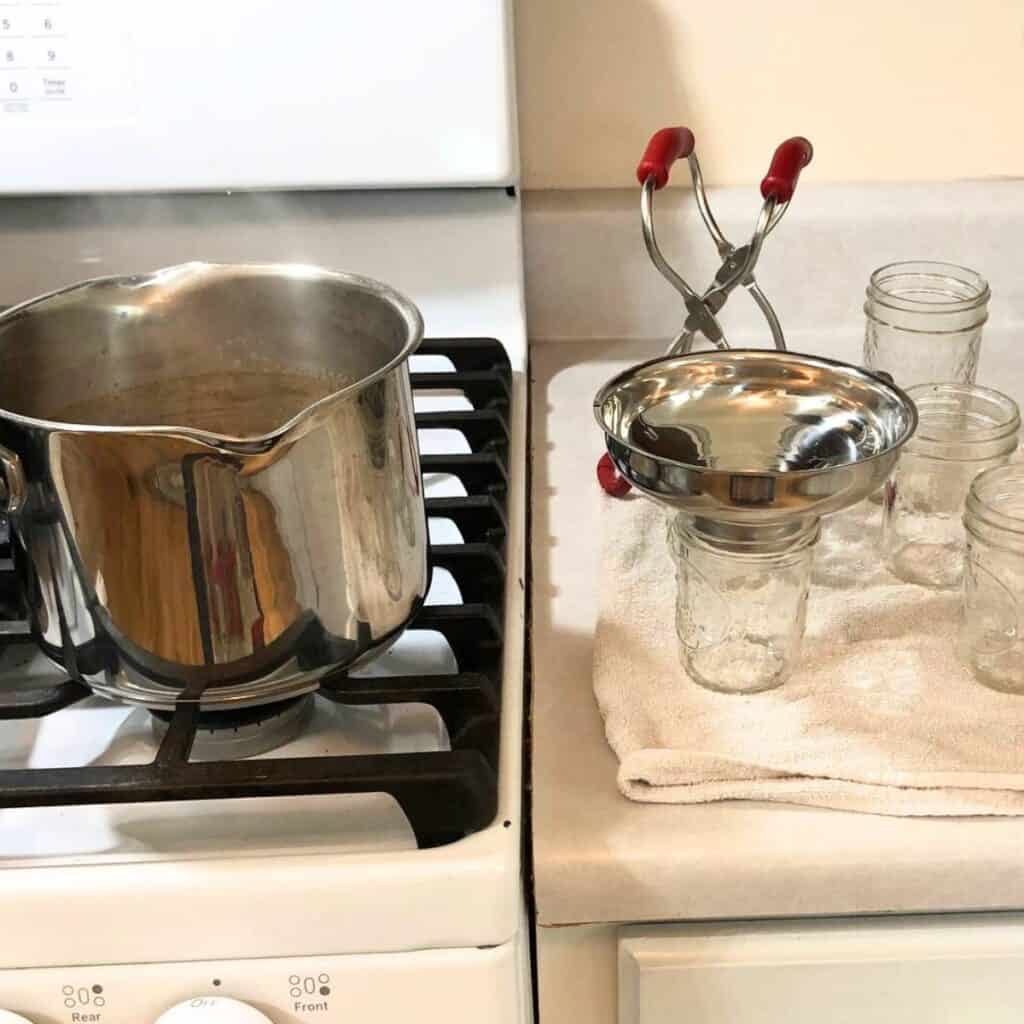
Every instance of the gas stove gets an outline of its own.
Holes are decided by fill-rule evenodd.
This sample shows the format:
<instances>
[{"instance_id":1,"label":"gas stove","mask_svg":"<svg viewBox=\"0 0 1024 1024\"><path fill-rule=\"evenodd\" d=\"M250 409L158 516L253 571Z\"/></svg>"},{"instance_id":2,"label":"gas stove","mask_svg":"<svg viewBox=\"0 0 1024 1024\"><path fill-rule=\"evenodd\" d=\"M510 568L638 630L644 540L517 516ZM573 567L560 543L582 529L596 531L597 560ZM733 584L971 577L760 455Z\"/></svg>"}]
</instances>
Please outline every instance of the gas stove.
<instances>
[{"instance_id":1,"label":"gas stove","mask_svg":"<svg viewBox=\"0 0 1024 1024\"><path fill-rule=\"evenodd\" d=\"M524 1024L532 1015L527 896L523 878L526 399L527 355L510 21L508 0L398 1L374 8L313 2L285 22L250 3L185 0L176 17L151 33L126 0L100 4L53 1L46 13L66 34L72 59L61 103L45 98L28 68L21 102L0 108L6 162L0 188L0 238L19 257L0 270L0 299L16 302L89 277L145 271L184 262L297 262L359 273L389 283L420 307L429 341L412 360L432 559L432 584L425 606L392 648L363 669L326 679L312 698L223 716L203 707L136 707L89 694L35 652L12 596L10 550L0 552L0 1009L36 1024L226 1021L289 1024L351 1020ZM10 0L12 23L39 15L30 0Z\"/></svg>"},{"instance_id":2,"label":"gas stove","mask_svg":"<svg viewBox=\"0 0 1024 1024\"><path fill-rule=\"evenodd\" d=\"M96 697L37 652L20 614L10 539L0 534L0 883L7 917L23 934L17 943L0 943L0 975L0 1005L58 1013L72 997L78 1014L95 1007L94 985L102 986L103 1020L135 1020L199 993L296 1012L269 1020L330 1020L338 999L295 997L290 984L264 990L262 977L362 977L368 956L385 968L366 996L375 1007L411 998L403 985L479 984L477 1011L503 989L514 998L490 1019L520 1021L529 1006L527 939L519 871L522 684L521 575L508 576L523 554L515 511L522 484L521 442L513 439L520 381L501 342L483 338L427 339L411 364L429 528L432 582L425 605L393 647L365 668L325 678L315 696L231 712L207 711L192 702L165 712ZM142 958L161 983L140 989L129 965ZM443 950L448 960L435 964L423 950ZM328 1011L294 1009L324 1002ZM395 1005L395 1020L414 1008Z\"/></svg>"},{"instance_id":3,"label":"gas stove","mask_svg":"<svg viewBox=\"0 0 1024 1024\"><path fill-rule=\"evenodd\" d=\"M113 705L67 677L37 651L21 613L11 540L0 525L0 611L5 612L0 640L0 798L0 809L348 793L387 793L405 814L419 848L444 845L485 827L495 816L500 729L506 520L511 372L507 354L496 339L424 340L413 360L412 385L421 407L415 419L426 449L439 431L460 435L463 451L421 454L432 534L430 558L436 583L403 641L364 670L326 676L316 694L234 710L204 710L202 703L184 702L171 709L138 709ZM70 730L88 732L93 743L108 741L99 754L63 740L51 755L48 735L67 736ZM386 743L379 751L358 738L374 717ZM26 723L36 726L35 743L18 742ZM448 409L430 408L455 395Z\"/></svg>"}]
</instances>

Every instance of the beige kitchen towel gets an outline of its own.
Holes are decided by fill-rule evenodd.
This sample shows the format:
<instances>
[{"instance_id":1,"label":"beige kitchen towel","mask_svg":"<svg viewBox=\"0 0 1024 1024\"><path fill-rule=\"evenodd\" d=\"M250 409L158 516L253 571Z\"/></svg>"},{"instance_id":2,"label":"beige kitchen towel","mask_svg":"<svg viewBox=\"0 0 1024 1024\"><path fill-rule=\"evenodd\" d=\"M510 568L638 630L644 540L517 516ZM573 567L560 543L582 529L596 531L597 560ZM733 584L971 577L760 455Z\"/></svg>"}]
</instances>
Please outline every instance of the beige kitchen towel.
<instances>
[{"instance_id":1,"label":"beige kitchen towel","mask_svg":"<svg viewBox=\"0 0 1024 1024\"><path fill-rule=\"evenodd\" d=\"M954 649L959 595L935 592L900 582L883 568L877 554L880 507L867 503L825 521L815 556L806 635L799 669L781 688L747 696L710 692L688 679L680 662L674 625L675 569L665 540L669 514L645 499L633 496L625 500L604 499L601 607L595 639L594 686L609 741L620 761L619 787L628 798L645 802L696 803L734 799L769 800L895 815L1024 815L1024 697L997 693L979 685L957 659Z\"/></svg>"}]
</instances>

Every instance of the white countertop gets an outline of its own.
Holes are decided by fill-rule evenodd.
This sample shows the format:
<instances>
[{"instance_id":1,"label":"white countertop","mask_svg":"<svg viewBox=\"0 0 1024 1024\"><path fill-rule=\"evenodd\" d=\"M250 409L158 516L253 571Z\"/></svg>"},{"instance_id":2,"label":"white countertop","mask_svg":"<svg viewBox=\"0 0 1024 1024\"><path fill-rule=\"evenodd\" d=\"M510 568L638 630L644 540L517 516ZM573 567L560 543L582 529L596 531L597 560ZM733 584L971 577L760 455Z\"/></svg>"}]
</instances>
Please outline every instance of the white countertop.
<instances>
[{"instance_id":1,"label":"white countertop","mask_svg":"<svg viewBox=\"0 0 1024 1024\"><path fill-rule=\"evenodd\" d=\"M659 345L602 341L532 344L531 351L533 455L532 508L533 835L538 921L543 926L611 922L1024 908L1024 818L907 819L760 803L729 802L700 806L670 806L633 803L620 795L616 785L617 760L606 743L591 681L592 639L597 615L600 541L599 504L594 465L603 445L591 412L592 397L602 382L626 365L658 354ZM1022 397L1015 357L1016 331L1002 336L990 330L985 338L980 379ZM852 336L816 351L839 358L856 359Z\"/></svg>"}]
</instances>

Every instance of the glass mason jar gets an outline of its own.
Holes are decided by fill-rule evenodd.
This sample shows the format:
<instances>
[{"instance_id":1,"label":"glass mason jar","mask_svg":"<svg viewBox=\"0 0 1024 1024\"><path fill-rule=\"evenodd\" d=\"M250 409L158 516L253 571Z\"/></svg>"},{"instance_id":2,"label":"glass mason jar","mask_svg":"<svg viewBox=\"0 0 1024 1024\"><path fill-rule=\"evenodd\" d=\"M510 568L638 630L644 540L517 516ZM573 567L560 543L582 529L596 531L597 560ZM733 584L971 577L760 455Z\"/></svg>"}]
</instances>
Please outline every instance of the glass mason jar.
<instances>
[{"instance_id":1,"label":"glass mason jar","mask_svg":"<svg viewBox=\"0 0 1024 1024\"><path fill-rule=\"evenodd\" d=\"M1020 419L1017 405L1011 398L993 389L967 384L927 384L907 389L918 409L919 421L916 433L903 449L894 474L885 485L882 538L883 557L890 571L903 580L938 589L954 588L961 582L965 539L962 517L968 490L979 472L1006 463L1017 447Z\"/></svg>"},{"instance_id":2,"label":"glass mason jar","mask_svg":"<svg viewBox=\"0 0 1024 1024\"><path fill-rule=\"evenodd\" d=\"M1024 693L1024 489L1024 465L1015 464L989 469L974 479L966 502L964 524L967 540L961 620L958 638L958 653L980 682L993 689L1011 693Z\"/></svg>"},{"instance_id":3,"label":"glass mason jar","mask_svg":"<svg viewBox=\"0 0 1024 1024\"><path fill-rule=\"evenodd\" d=\"M669 541L676 565L677 590L676 625L682 663L690 679L707 688L725 693L754 693L782 685L797 663L804 629L813 546L819 535L819 520L752 529L696 519L679 514L669 526Z\"/></svg>"},{"instance_id":4,"label":"glass mason jar","mask_svg":"<svg viewBox=\"0 0 1024 1024\"><path fill-rule=\"evenodd\" d=\"M870 277L865 304L866 326L863 359L866 368L888 372L899 386L906 388L919 384L937 382L973 383L976 377L983 326L986 320L990 290L985 280L973 270L947 263L916 261L890 264L875 271Z\"/></svg>"}]
</instances>

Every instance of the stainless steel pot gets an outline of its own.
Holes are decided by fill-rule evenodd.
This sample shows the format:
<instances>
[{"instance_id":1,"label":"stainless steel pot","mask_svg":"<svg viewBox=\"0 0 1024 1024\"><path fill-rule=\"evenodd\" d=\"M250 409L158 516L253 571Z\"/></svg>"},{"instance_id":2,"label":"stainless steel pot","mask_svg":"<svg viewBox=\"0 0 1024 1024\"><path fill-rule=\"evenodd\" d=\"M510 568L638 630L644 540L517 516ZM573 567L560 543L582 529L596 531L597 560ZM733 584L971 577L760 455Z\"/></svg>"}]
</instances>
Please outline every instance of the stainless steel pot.
<instances>
[{"instance_id":1,"label":"stainless steel pot","mask_svg":"<svg viewBox=\"0 0 1024 1024\"><path fill-rule=\"evenodd\" d=\"M145 275L91 280L17 306L0 316L0 508L6 504L34 632L45 653L100 693L158 708L189 699L210 708L269 702L314 689L323 673L367 660L395 639L420 605L428 588L427 533L407 359L422 338L422 322L416 307L393 290L370 279L298 265L215 265L192 263Z\"/></svg>"}]
</instances>

